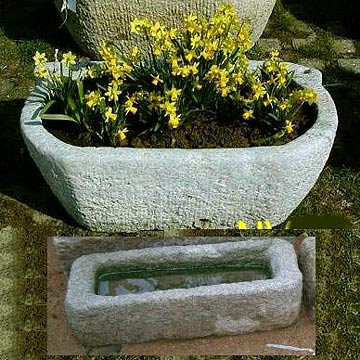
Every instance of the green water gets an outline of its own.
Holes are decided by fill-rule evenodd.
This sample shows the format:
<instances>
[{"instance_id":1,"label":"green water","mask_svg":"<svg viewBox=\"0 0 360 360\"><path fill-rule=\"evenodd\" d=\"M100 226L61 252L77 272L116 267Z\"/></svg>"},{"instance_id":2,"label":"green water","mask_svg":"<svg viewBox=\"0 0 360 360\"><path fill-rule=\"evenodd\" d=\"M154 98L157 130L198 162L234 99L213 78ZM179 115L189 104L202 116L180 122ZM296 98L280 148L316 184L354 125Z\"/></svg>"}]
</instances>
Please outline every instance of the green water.
<instances>
[{"instance_id":1,"label":"green water","mask_svg":"<svg viewBox=\"0 0 360 360\"><path fill-rule=\"evenodd\" d=\"M202 286L207 286L233 283L267 279L271 277L268 269L264 267L242 267L238 265L223 265L221 266L204 266L196 268L184 268L168 270L153 270L149 271L119 272L115 271L111 272L103 272L97 279L96 294L106 296L116 296L130 294L139 294L163 290L176 289L187 289Z\"/></svg>"}]
</instances>

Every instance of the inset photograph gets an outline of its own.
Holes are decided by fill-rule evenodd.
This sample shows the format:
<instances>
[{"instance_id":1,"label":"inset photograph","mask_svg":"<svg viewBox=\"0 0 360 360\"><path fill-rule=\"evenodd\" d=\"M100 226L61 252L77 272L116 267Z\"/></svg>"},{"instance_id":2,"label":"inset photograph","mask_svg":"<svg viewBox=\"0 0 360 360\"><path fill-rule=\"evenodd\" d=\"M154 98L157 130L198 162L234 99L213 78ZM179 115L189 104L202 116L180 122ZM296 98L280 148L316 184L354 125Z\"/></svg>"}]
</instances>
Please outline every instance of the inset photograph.
<instances>
[{"instance_id":1,"label":"inset photograph","mask_svg":"<svg viewBox=\"0 0 360 360\"><path fill-rule=\"evenodd\" d=\"M150 238L58 238L48 239L48 355L114 354L133 355L315 355L315 237L253 238L226 237Z\"/></svg>"}]
</instances>

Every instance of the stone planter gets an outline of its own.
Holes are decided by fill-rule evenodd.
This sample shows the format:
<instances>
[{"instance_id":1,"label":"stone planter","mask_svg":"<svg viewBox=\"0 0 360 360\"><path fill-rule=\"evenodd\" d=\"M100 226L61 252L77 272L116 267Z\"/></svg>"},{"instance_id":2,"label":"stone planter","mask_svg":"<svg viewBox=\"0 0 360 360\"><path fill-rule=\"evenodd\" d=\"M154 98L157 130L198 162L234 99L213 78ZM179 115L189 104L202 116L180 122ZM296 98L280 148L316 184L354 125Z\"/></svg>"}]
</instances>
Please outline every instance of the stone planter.
<instances>
[{"instance_id":1,"label":"stone planter","mask_svg":"<svg viewBox=\"0 0 360 360\"><path fill-rule=\"evenodd\" d=\"M85 255L74 261L71 270L65 302L66 311L71 329L80 342L88 346L99 346L129 342L140 342L168 338L172 339L202 337L213 335L232 335L287 326L294 322L300 310L302 289L302 276L298 268L296 255L293 246L286 241L278 239L267 239L228 243L186 246L175 246ZM175 289L117 296L101 296L95 294L95 283L99 272L116 267L127 271L159 269L178 269L206 265L239 264L250 266L267 265L271 271L271 279L202 286L186 289Z\"/></svg>"},{"instance_id":2,"label":"stone planter","mask_svg":"<svg viewBox=\"0 0 360 360\"><path fill-rule=\"evenodd\" d=\"M207 15L212 15L217 7L224 0L193 0L189 1L173 0L169 1L161 0L146 0L140 1L118 0L77 0L76 13L69 11L66 25L75 40L82 50L94 57L98 57L98 48L101 41L105 38L114 41L120 49L125 50L135 44L139 45L138 41L133 38L129 32L130 26L130 22L137 17L145 17L162 22L171 26L182 24L184 15L191 13L204 13ZM232 2L237 10L240 17L249 21L252 31L252 37L254 42L258 40L263 31L275 4L275 0L234 0ZM53 0L59 10L62 5L64 0Z\"/></svg>"},{"instance_id":3,"label":"stone planter","mask_svg":"<svg viewBox=\"0 0 360 360\"><path fill-rule=\"evenodd\" d=\"M107 232L197 228L235 228L240 218L250 227L254 227L259 219L269 219L274 226L282 223L300 203L314 185L328 158L335 137L337 126L337 115L335 106L329 94L321 85L321 72L292 64L298 84L317 90L318 96L318 117L312 128L295 140L283 146L212 149L157 149L94 147L81 148L64 143L49 133L43 126L37 114L41 105L33 93L25 104L21 117L21 129L24 140L31 155L53 192L70 215L81 225L95 230ZM253 68L258 63L252 62Z\"/></svg>"}]
</instances>

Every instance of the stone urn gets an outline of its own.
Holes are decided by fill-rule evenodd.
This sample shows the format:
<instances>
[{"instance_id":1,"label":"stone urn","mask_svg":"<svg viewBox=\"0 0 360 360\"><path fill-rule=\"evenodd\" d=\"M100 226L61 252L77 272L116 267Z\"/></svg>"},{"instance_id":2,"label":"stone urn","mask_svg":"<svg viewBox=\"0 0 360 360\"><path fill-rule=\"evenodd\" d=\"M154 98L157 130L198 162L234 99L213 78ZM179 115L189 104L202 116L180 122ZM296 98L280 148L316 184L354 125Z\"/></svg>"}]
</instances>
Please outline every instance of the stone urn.
<instances>
[{"instance_id":1,"label":"stone urn","mask_svg":"<svg viewBox=\"0 0 360 360\"><path fill-rule=\"evenodd\" d=\"M203 13L210 16L214 13L219 4L223 3L223 0L147 0L140 1L125 0L76 0L76 12L68 10L65 24L73 37L83 51L95 59L99 58L98 49L101 40L106 38L113 41L120 49L125 51L135 45L142 45L130 33L130 22L136 17L144 17L159 21L170 26L181 26L185 15L192 13ZM234 0L229 2L234 5L240 17L249 22L252 32L252 39L254 43L260 38L270 16L276 0ZM63 0L53 0L60 11L63 4ZM65 10L61 14L65 18Z\"/></svg>"},{"instance_id":2,"label":"stone urn","mask_svg":"<svg viewBox=\"0 0 360 360\"><path fill-rule=\"evenodd\" d=\"M167 148L146 148L78 147L62 142L45 129L38 114L43 104L36 95L36 88L24 106L21 117L21 132L30 154L53 192L70 215L80 224L91 229L108 232L197 228L234 229L240 219L253 228L260 219L269 219L273 226L283 223L297 207L314 185L328 159L336 133L338 120L335 104L327 91L322 85L322 74L317 70L289 63L290 70L294 70L295 80L301 86L313 89L317 92L317 118L313 126L304 134L285 145L244 148L185 149ZM256 68L260 62L251 61L251 67Z\"/></svg>"}]
</instances>

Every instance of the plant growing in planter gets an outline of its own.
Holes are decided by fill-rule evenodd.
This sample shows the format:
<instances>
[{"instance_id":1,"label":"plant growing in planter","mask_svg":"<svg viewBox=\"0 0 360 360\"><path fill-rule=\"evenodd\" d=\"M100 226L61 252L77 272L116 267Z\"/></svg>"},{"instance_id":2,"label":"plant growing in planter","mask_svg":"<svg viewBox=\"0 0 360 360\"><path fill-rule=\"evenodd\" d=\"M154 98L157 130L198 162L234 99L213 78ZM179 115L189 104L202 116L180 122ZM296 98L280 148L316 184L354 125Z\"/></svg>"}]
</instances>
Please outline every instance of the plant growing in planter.
<instances>
[{"instance_id":1,"label":"plant growing in planter","mask_svg":"<svg viewBox=\"0 0 360 360\"><path fill-rule=\"evenodd\" d=\"M51 74L45 68L46 58L38 52L35 57L38 68L36 73L45 79L45 88L50 90L50 98L41 114L42 119L67 120L78 124L80 132L88 132L103 145L118 146L127 138L127 131L133 138L140 134L161 133L161 137L168 136L173 146L177 145L174 128L189 127L186 135L199 125L197 118L207 116L223 122L225 113L227 124L246 127L250 137L250 144L265 142L267 136L273 141L293 135L301 125L302 116L298 116L304 102L311 104L316 101L316 92L310 89L301 89L292 82L292 74L280 60L278 51L271 52L271 59L263 63L258 71L249 72L249 61L245 54L251 45L250 33L246 24L240 22L234 9L224 3L210 20L202 16L191 15L185 19L185 31L181 32L175 28L168 29L159 23L137 18L131 23L132 31L148 40L150 53L142 53L138 47L133 48L129 56L118 56L113 46L104 41L99 51L103 61L100 65L87 67L85 76L80 74L76 80L71 78L72 67L76 65L75 56L70 53L64 55L59 73ZM66 116L44 114L54 104L65 111ZM68 65L71 76L64 76L63 65ZM197 143L190 147L199 147Z\"/></svg>"},{"instance_id":2,"label":"plant growing in planter","mask_svg":"<svg viewBox=\"0 0 360 360\"><path fill-rule=\"evenodd\" d=\"M64 54L59 73L49 71L43 54L36 53L36 76L43 78L47 96L46 104L40 112L40 117L45 120L66 120L76 124L75 129L83 144L93 146L79 149L55 139L47 133L46 137L64 150L67 159L59 158L61 152L51 157L60 166L50 165L52 171L43 173L64 206L81 223L96 229L113 230L129 230L200 226L219 227L233 227L240 218L250 224L260 219L270 219L274 225L284 220L312 187L328 156L336 130L336 113L332 100L319 82L319 74L301 67L281 63L278 52L272 52L269 60L259 64L249 62L245 54L251 43L248 27L239 21L233 8L224 3L211 18L192 14L186 19L184 32L144 19L133 20L132 30L149 40L149 53L143 53L137 48L132 49L130 55L118 55L111 44L104 41L100 49L103 62L88 65L85 71L74 73L76 62L73 53ZM221 139L224 124L236 149L130 149L129 145L140 147L194 147L192 136L195 132L201 140L211 135ZM327 105L326 112L335 115L329 120L321 118L326 115L318 105L318 120L309 131L308 116L302 105L316 103L318 95L318 104ZM23 127L25 140L40 168L49 159L27 135L29 131ZM301 137L284 146L238 149L245 142L246 146L284 144L305 132ZM218 147L223 145L215 140L202 142L199 147ZM303 169L299 172L294 163L301 160ZM95 194L102 198L105 212L99 204ZM84 169L78 162L81 153L84 157ZM303 181L291 180L291 176L301 175ZM107 149L100 147L97 155L95 146L111 145ZM53 113L57 108L66 114ZM52 186L54 175L58 184ZM113 189L104 195L105 188ZM236 142L241 137L241 145Z\"/></svg>"}]
</instances>

